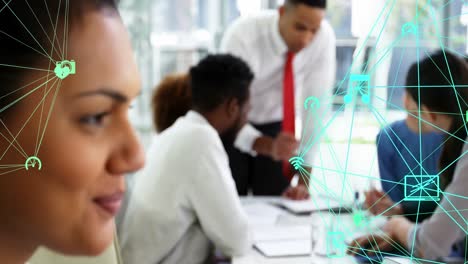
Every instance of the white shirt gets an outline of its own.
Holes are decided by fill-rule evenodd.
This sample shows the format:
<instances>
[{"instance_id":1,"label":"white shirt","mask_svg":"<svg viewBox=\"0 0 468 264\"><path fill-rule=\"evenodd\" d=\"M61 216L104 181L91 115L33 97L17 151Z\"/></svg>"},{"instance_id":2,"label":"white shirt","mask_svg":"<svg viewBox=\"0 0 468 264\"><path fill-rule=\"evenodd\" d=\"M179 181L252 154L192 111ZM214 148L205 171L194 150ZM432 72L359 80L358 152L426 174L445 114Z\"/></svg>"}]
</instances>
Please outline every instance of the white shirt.
<instances>
[{"instance_id":1,"label":"white shirt","mask_svg":"<svg viewBox=\"0 0 468 264\"><path fill-rule=\"evenodd\" d=\"M465 143L459 160L456 167L452 181L440 195L441 201L432 216L419 225L414 225L412 229L408 234L407 240L411 251L413 244L415 248L414 254L420 253L417 250L422 250L424 259L434 260L440 257L448 257L454 244L460 240L464 240L467 236L468 202L468 143ZM417 232L415 240L414 238L414 232Z\"/></svg>"},{"instance_id":2,"label":"white shirt","mask_svg":"<svg viewBox=\"0 0 468 264\"><path fill-rule=\"evenodd\" d=\"M230 170L227 155L217 132L198 112L190 111L185 116L178 119L173 126L156 136L147 156L147 165L140 175L137 175L135 184L122 227L122 255L125 263L151 264L160 263L168 264L189 263L203 263L212 251L211 242L227 256L243 255L251 246L251 236L249 231L247 217L241 205Z\"/></svg>"},{"instance_id":3,"label":"white shirt","mask_svg":"<svg viewBox=\"0 0 468 264\"><path fill-rule=\"evenodd\" d=\"M264 11L255 16L237 19L227 31L221 44L221 51L238 56L247 62L255 74L255 78L251 86L251 101L252 107L249 113L249 121L255 124L262 124L283 121L283 78L288 48L279 32L279 18L278 11L274 11ZM310 96L314 96L320 99L331 96L331 90L334 84L336 69L336 41L334 31L328 22L324 20L320 29L311 43L296 55L293 64L294 69L296 112L304 125L309 113L304 107L304 100ZM240 132L234 145L241 150L255 155L252 146L254 142L261 134L250 125L246 125ZM307 130L300 136L307 139L312 136L317 137L320 131L313 128L318 126L318 122L310 121L307 126ZM323 118L324 111L328 112L328 107L322 107L322 113L317 113L317 117ZM311 149L309 157L315 152L315 148Z\"/></svg>"}]
</instances>

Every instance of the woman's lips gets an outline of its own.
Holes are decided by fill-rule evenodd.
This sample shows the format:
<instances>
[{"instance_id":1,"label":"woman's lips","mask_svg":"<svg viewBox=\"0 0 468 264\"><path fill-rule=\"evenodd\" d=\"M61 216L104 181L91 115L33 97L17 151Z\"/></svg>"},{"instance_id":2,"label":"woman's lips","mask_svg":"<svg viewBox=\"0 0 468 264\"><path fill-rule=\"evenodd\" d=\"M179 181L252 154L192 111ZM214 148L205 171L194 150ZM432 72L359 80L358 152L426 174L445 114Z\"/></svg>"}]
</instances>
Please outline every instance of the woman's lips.
<instances>
[{"instance_id":1,"label":"woman's lips","mask_svg":"<svg viewBox=\"0 0 468 264\"><path fill-rule=\"evenodd\" d=\"M117 192L113 194L105 196L101 196L94 199L93 200L98 206L113 216L115 216L118 212L121 206L124 194L123 192Z\"/></svg>"}]
</instances>

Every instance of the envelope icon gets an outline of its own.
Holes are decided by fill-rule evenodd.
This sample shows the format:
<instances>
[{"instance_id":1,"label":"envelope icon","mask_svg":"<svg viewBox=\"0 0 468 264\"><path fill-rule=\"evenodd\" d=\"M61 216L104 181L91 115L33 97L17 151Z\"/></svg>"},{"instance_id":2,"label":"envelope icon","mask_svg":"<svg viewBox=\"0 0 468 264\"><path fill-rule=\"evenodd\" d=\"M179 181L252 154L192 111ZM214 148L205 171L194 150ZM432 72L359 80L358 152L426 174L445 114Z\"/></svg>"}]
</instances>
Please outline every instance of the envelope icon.
<instances>
[{"instance_id":1,"label":"envelope icon","mask_svg":"<svg viewBox=\"0 0 468 264\"><path fill-rule=\"evenodd\" d=\"M440 201L439 175L406 175L404 179L404 189L405 201Z\"/></svg>"}]
</instances>

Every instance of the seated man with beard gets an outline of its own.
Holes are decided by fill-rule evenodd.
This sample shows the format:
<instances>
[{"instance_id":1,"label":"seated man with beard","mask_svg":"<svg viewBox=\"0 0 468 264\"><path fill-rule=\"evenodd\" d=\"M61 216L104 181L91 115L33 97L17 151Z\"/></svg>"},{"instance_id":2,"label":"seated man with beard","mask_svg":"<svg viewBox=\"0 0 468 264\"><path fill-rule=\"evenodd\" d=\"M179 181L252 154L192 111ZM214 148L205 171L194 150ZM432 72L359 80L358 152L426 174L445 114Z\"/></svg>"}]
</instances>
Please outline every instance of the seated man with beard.
<instances>
[{"instance_id":1,"label":"seated man with beard","mask_svg":"<svg viewBox=\"0 0 468 264\"><path fill-rule=\"evenodd\" d=\"M192 91L192 109L155 138L147 156L147 166L137 177L127 213L122 225L122 252L125 263L153 264L158 263L190 263L197 264L206 263L213 251L213 244L227 256L243 255L251 246L251 240L247 217L242 208L230 170L227 156L221 140L234 140L240 128L246 123L249 106L249 87L253 78L252 72L243 61L230 55L210 55L190 70L190 84Z\"/></svg>"}]
</instances>

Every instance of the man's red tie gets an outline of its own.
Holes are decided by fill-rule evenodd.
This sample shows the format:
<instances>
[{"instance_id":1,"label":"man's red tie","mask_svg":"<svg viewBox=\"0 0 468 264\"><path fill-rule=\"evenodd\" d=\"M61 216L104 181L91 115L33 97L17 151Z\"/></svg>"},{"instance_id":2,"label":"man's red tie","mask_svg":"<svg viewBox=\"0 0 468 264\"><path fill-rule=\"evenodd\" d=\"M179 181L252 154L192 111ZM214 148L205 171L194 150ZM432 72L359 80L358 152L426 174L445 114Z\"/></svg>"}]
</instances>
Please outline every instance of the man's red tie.
<instances>
[{"instance_id":1,"label":"man's red tie","mask_svg":"<svg viewBox=\"0 0 468 264\"><path fill-rule=\"evenodd\" d=\"M288 51L286 63L284 71L283 88L283 114L282 131L290 134L295 135L295 111L294 107L295 103L294 96L294 71L293 67L294 53ZM289 162L287 161L283 161L283 175L291 180L294 175L294 172Z\"/></svg>"}]
</instances>

